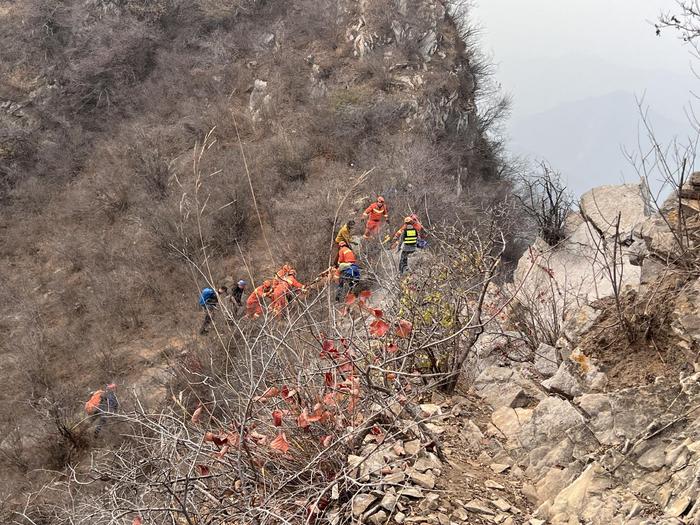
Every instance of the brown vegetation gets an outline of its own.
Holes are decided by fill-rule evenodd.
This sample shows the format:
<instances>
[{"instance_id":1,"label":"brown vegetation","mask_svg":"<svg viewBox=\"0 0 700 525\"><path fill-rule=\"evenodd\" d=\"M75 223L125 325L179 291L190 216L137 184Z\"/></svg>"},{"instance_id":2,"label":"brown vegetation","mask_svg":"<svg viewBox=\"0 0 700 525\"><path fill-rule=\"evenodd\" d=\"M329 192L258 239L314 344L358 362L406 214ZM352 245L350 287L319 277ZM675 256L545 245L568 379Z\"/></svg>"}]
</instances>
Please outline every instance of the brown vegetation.
<instances>
[{"instance_id":1,"label":"brown vegetation","mask_svg":"<svg viewBox=\"0 0 700 525\"><path fill-rule=\"evenodd\" d=\"M385 193L395 213L428 211L430 224L460 220L468 224L510 190L499 145L486 135L506 107L500 102L477 113L475 101L486 91L486 71L451 19L438 19L437 52L428 65L417 43L425 32L420 2L408 2L403 37L396 39L383 1L362 15L372 42L361 59L346 36L361 14L330 1L107 1L49 3L29 0L0 7L0 250L4 263L0 325L4 386L0 390L3 467L8 472L0 500L18 504L17 493L47 478L36 468L58 469L73 461L84 445L74 426L86 394L103 382L129 380L142 372L130 357L134 342L193 332L196 292L207 281L185 260L207 267L214 281L229 275L259 279L283 261L293 261L304 280L325 269L338 201L361 173L374 168L372 175L352 195L340 216L354 215L376 193ZM196 170L192 170L194 143L208 148ZM267 90L255 98L255 79L267 81ZM260 208L260 221L251 200L251 187ZM272 246L269 254L260 227Z\"/></svg>"}]
</instances>

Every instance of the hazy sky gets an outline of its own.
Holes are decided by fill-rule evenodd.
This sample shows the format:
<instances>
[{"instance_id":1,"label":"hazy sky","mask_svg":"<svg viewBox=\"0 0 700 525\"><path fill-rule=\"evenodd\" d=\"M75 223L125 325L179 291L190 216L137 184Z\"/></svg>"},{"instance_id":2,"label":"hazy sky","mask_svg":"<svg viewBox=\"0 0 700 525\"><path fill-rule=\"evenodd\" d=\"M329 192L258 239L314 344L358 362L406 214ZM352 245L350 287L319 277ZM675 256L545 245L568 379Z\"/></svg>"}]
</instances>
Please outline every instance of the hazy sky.
<instances>
[{"instance_id":1,"label":"hazy sky","mask_svg":"<svg viewBox=\"0 0 700 525\"><path fill-rule=\"evenodd\" d=\"M687 51L670 31L660 38L655 36L653 25L660 12L674 8L676 0L478 0L476 7L477 20L483 27L483 41L494 52L497 61L508 62L515 59L538 57L554 57L571 54L595 55L616 63L643 68L662 68L686 74L690 60Z\"/></svg>"},{"instance_id":2,"label":"hazy sky","mask_svg":"<svg viewBox=\"0 0 700 525\"><path fill-rule=\"evenodd\" d=\"M700 63L672 30L665 30L660 38L655 35L654 24L662 11L674 10L676 0L476 0L471 19L481 27L480 45L496 65L496 79L513 99L512 115L506 129L511 139L511 151L535 160L550 159L562 173L573 192L581 193L596 185L636 180L635 173L621 151L639 148L640 121L636 98L643 95L664 142L688 133L690 129L685 111L693 97L692 92L700 91L700 82L691 72L691 63L700 71Z\"/></svg>"}]
</instances>

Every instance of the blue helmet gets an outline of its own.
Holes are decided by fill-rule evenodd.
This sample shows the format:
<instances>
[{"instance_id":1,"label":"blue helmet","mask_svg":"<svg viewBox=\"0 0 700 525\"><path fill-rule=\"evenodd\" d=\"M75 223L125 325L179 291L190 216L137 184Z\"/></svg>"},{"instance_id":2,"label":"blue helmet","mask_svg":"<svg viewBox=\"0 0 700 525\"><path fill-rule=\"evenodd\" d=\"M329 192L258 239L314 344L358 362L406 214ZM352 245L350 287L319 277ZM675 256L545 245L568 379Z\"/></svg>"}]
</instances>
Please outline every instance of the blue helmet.
<instances>
[{"instance_id":1,"label":"blue helmet","mask_svg":"<svg viewBox=\"0 0 700 525\"><path fill-rule=\"evenodd\" d=\"M246 286L247 284L248 283L244 280L239 280L237 284L238 284L238 286L242 288Z\"/></svg>"}]
</instances>

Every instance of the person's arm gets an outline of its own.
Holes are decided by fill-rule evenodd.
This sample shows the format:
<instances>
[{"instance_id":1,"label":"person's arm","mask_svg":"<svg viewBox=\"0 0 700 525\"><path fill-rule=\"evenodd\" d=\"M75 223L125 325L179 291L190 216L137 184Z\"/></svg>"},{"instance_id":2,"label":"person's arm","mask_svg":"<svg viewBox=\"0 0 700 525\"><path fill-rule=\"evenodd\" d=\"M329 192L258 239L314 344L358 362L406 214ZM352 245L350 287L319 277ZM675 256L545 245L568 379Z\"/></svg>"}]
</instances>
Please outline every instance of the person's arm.
<instances>
[{"instance_id":1,"label":"person's arm","mask_svg":"<svg viewBox=\"0 0 700 525\"><path fill-rule=\"evenodd\" d=\"M371 204L370 206L366 208L362 215L362 218L365 219L369 218L369 214L371 213L374 208L374 204Z\"/></svg>"}]
</instances>

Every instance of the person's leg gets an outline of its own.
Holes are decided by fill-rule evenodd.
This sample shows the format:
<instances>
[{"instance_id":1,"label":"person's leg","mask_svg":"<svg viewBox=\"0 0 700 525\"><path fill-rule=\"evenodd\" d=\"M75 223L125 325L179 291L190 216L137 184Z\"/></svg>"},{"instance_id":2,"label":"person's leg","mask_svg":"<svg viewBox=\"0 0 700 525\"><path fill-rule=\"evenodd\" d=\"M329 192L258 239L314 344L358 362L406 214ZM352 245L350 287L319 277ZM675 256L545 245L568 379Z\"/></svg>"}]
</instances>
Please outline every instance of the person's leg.
<instances>
[{"instance_id":1,"label":"person's leg","mask_svg":"<svg viewBox=\"0 0 700 525\"><path fill-rule=\"evenodd\" d=\"M337 303L344 299L345 294L346 282L346 278L341 274L335 298Z\"/></svg>"},{"instance_id":2,"label":"person's leg","mask_svg":"<svg viewBox=\"0 0 700 525\"><path fill-rule=\"evenodd\" d=\"M403 250L402 249L399 265L399 273L402 274L404 273L408 266L408 259L409 253Z\"/></svg>"},{"instance_id":3,"label":"person's leg","mask_svg":"<svg viewBox=\"0 0 700 525\"><path fill-rule=\"evenodd\" d=\"M204 335L208 332L208 328L212 321L212 314L211 310L207 307L205 307L205 315L200 331L200 335Z\"/></svg>"}]
</instances>

